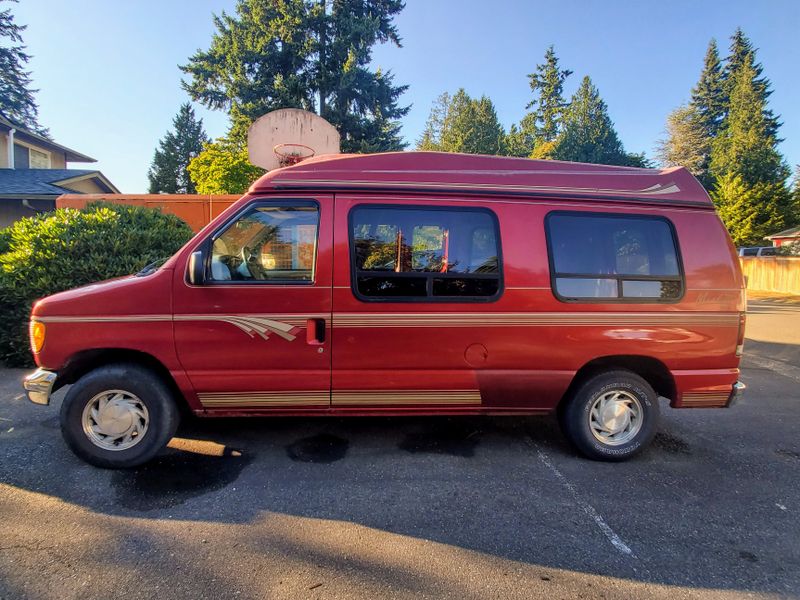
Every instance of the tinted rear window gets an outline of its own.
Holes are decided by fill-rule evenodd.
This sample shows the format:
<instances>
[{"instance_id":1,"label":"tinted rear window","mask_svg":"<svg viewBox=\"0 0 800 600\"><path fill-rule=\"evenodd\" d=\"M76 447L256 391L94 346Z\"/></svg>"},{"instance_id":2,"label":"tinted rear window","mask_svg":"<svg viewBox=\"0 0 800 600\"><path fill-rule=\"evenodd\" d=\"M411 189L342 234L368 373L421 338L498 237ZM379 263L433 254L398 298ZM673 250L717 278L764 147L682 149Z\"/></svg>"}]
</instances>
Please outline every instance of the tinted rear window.
<instances>
[{"instance_id":1,"label":"tinted rear window","mask_svg":"<svg viewBox=\"0 0 800 600\"><path fill-rule=\"evenodd\" d=\"M554 290L557 296L567 300L591 299L628 300L677 300L682 294L683 288L676 241L670 223L663 218L575 213L551 213L546 221Z\"/></svg>"},{"instance_id":2,"label":"tinted rear window","mask_svg":"<svg viewBox=\"0 0 800 600\"><path fill-rule=\"evenodd\" d=\"M351 249L355 293L364 300L432 300L443 299L480 301L495 297L500 293L502 268L500 258L499 232L496 217L488 209L360 206L351 211Z\"/></svg>"}]
</instances>

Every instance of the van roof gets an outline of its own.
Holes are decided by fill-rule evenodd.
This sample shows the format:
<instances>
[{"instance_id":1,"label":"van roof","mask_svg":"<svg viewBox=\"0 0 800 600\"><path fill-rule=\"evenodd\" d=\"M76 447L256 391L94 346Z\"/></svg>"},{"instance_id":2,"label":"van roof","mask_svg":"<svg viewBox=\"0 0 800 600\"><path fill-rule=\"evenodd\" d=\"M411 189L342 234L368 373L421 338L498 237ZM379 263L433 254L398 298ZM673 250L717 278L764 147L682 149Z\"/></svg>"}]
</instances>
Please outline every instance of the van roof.
<instances>
[{"instance_id":1,"label":"van roof","mask_svg":"<svg viewBox=\"0 0 800 600\"><path fill-rule=\"evenodd\" d=\"M392 152L386 153L357 155L351 154L327 155L311 158L296 165L268 172L251 186L250 193L273 192L277 190L325 191L329 192L362 190L378 192L399 190L450 195L466 195L598 199L665 205L714 207L702 185L684 168L651 169L519 158L434 152Z\"/></svg>"}]
</instances>

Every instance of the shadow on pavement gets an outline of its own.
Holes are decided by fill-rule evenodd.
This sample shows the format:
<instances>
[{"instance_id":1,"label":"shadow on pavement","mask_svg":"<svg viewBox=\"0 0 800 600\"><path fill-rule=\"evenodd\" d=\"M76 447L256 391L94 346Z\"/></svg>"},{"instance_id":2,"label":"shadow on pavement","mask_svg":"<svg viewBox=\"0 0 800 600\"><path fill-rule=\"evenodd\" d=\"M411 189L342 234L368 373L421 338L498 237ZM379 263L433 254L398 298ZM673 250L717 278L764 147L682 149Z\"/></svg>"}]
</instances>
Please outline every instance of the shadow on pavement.
<instances>
[{"instance_id":1,"label":"shadow on pavement","mask_svg":"<svg viewBox=\"0 0 800 600\"><path fill-rule=\"evenodd\" d=\"M680 586L784 593L798 582L800 528L795 516L800 449L796 434L797 408L785 383L754 371L749 377L749 401L729 411L670 411L663 405L664 423L651 448L635 460L619 464L596 463L577 457L560 434L555 419L548 417L305 418L187 419L170 448L148 465L127 471L105 471L86 465L69 453L60 438L55 417L59 404L44 409L16 399L0 405L0 417L12 416L14 432L0 434L0 483L63 500L97 513L171 527L174 521L246 528L271 514L347 524L439 543L531 565ZM278 539L240 533L238 538L258 552L275 551ZM620 553L591 514L597 514L611 531L633 549L633 557ZM308 551L288 533L282 551L299 555ZM339 560L322 554L310 561Z\"/></svg>"}]
</instances>

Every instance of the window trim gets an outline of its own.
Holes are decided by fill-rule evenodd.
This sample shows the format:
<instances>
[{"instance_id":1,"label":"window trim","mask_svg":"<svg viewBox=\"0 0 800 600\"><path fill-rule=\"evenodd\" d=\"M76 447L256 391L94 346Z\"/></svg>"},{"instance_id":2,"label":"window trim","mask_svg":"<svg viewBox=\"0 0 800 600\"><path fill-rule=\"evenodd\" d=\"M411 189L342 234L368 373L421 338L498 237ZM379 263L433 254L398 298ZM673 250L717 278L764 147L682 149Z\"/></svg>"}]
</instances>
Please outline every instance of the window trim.
<instances>
[{"instance_id":1,"label":"window trim","mask_svg":"<svg viewBox=\"0 0 800 600\"><path fill-rule=\"evenodd\" d=\"M19 170L27 170L34 169L31 165L31 150L41 153L47 156L48 166L43 168L37 166L35 169L42 170L48 170L52 169L53 160L51 151L40 148L26 142L16 139L15 138L14 144L26 149L28 152L28 168L22 168Z\"/></svg>"},{"instance_id":2,"label":"window trim","mask_svg":"<svg viewBox=\"0 0 800 600\"><path fill-rule=\"evenodd\" d=\"M187 259L186 283L192 287L217 286L299 286L311 286L316 285L321 223L321 207L318 201L306 198L284 198L280 199L257 199L247 204L212 231L194 250L203 250L205 255L204 264L204 278L201 286L193 286L188 280L188 261ZM213 244L233 223L252 210L262 207L276 207L287 206L289 202L293 206L316 207L318 216L317 229L317 235L315 243L312 279L307 281L287 280L256 280L248 281L226 280L216 280L210 279Z\"/></svg>"},{"instance_id":3,"label":"window trim","mask_svg":"<svg viewBox=\"0 0 800 600\"><path fill-rule=\"evenodd\" d=\"M626 214L610 212L554 210L549 212L545 215L544 223L548 260L550 287L555 298L561 302L573 304L675 304L682 300L686 292L685 274L680 246L675 226L670 219L661 215ZM557 273L555 269L550 222L552 216L569 216L592 217L654 221L660 221L665 222L669 230L675 251L678 271L678 276L642 275L634 275L566 273ZM563 296L557 290L556 279L611 279L616 281L618 297L612 298L576 298ZM679 281L681 286L679 295L675 298L627 297L622 296L623 281Z\"/></svg>"},{"instance_id":4,"label":"window trim","mask_svg":"<svg viewBox=\"0 0 800 600\"><path fill-rule=\"evenodd\" d=\"M348 214L348 235L351 289L354 296L361 302L380 303L488 303L495 302L501 298L504 292L504 265L500 224L496 213L487 207L438 206L423 204L363 203L351 205ZM399 278L414 277L426 279L426 290L431 291L434 279L462 279L472 277L476 279L498 279L498 291L490 296L439 296L411 297L375 297L362 295L358 289L357 281L359 272L356 267L356 259L354 229L354 216L357 210L364 208L403 210L413 210L486 213L493 224L497 247L498 275L482 273L456 273L410 272L396 273L392 275ZM372 275L379 277L381 272L376 270Z\"/></svg>"}]
</instances>

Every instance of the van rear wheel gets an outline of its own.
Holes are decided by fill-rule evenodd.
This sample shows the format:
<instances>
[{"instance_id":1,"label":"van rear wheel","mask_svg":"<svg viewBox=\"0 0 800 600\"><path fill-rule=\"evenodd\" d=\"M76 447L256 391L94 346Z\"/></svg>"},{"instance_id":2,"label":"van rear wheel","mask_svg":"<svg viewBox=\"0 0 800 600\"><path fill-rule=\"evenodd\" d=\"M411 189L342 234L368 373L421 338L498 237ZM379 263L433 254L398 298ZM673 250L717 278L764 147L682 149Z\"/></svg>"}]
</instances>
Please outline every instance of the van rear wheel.
<instances>
[{"instance_id":1,"label":"van rear wheel","mask_svg":"<svg viewBox=\"0 0 800 600\"><path fill-rule=\"evenodd\" d=\"M580 385L559 412L560 422L563 432L582 454L594 460L617 461L626 460L642 451L651 441L657 430L659 413L658 396L650 385L641 377L630 371L618 370L594 376Z\"/></svg>"},{"instance_id":2,"label":"van rear wheel","mask_svg":"<svg viewBox=\"0 0 800 600\"><path fill-rule=\"evenodd\" d=\"M135 364L116 364L98 368L85 375L70 387L61 407L61 430L67 445L79 457L93 465L105 468L128 468L138 466L152 459L173 437L179 421L178 411L171 392L161 379L147 369Z\"/></svg>"}]
</instances>

